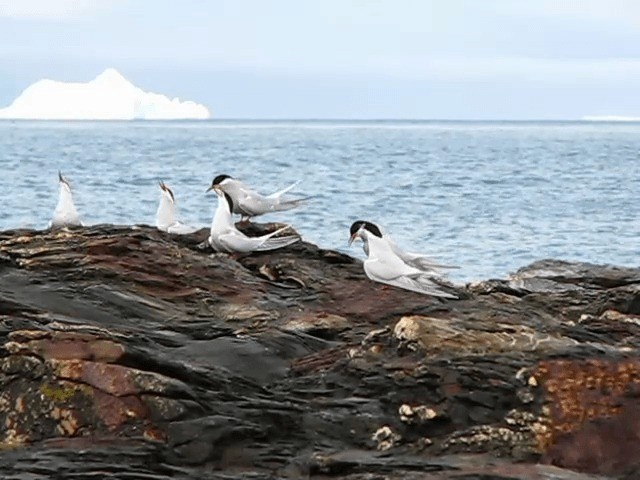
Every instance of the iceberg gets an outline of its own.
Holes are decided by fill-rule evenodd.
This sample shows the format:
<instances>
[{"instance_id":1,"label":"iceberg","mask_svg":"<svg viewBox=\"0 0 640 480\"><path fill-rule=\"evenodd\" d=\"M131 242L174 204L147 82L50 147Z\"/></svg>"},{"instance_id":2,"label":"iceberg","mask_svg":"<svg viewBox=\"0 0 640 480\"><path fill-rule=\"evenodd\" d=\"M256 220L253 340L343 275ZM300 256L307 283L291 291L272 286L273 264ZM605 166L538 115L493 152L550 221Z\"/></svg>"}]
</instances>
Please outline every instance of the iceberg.
<instances>
[{"instance_id":1,"label":"iceberg","mask_svg":"<svg viewBox=\"0 0 640 480\"><path fill-rule=\"evenodd\" d=\"M162 94L146 92L134 85L113 68L109 68L87 83L63 82L46 79L39 80L28 87L6 108L0 108L0 119L81 120L134 120L209 119L211 114L206 106L190 101L182 101L176 97L172 99Z\"/></svg>"}]
</instances>

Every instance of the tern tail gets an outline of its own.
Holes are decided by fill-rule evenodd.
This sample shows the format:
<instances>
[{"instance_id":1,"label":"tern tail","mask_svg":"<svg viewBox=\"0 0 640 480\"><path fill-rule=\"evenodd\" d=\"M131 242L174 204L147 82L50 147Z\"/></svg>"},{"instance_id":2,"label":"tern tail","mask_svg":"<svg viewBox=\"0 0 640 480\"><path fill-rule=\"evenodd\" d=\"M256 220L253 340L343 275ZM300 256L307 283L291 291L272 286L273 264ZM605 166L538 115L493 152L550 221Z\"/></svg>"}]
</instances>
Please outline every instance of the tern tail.
<instances>
[{"instance_id":1,"label":"tern tail","mask_svg":"<svg viewBox=\"0 0 640 480\"><path fill-rule=\"evenodd\" d=\"M275 205L274 204L273 211L283 211L292 209L304 204L312 197L303 197L305 198L295 199L291 200L281 201Z\"/></svg>"},{"instance_id":2,"label":"tern tail","mask_svg":"<svg viewBox=\"0 0 640 480\"><path fill-rule=\"evenodd\" d=\"M459 269L459 266L447 265L438 263L430 258L425 256L417 256L409 261L417 267L424 270L435 269Z\"/></svg>"},{"instance_id":3,"label":"tern tail","mask_svg":"<svg viewBox=\"0 0 640 480\"><path fill-rule=\"evenodd\" d=\"M297 181L291 185L287 187L268 196L267 198L274 199L278 198L280 197L294 188L301 182Z\"/></svg>"}]
</instances>

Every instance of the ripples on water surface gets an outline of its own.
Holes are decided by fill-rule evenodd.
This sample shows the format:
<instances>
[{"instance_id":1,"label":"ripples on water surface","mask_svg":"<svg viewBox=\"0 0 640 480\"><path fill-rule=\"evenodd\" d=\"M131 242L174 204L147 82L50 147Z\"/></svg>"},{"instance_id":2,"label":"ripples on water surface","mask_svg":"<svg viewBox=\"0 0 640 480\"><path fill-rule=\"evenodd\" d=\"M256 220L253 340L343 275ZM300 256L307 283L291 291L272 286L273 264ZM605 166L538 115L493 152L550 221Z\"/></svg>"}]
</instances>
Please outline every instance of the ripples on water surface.
<instances>
[{"instance_id":1,"label":"ripples on water surface","mask_svg":"<svg viewBox=\"0 0 640 480\"><path fill-rule=\"evenodd\" d=\"M306 208L261 218L292 223L308 241L363 257L360 247L347 250L348 228L355 219L368 219L385 227L401 245L462 267L451 276L457 281L502 276L534 260L549 257L637 266L640 249L640 124L572 123L384 122L234 122L217 121L197 123L185 122L0 122L0 159L4 168L1 180L4 202L0 217L0 228L23 227L44 228L56 204L58 168L68 176L74 188L76 203L85 223L153 224L159 195L157 180L162 178L175 192L183 221L207 227L216 205L215 196L203 194L215 174L226 173L241 178L267 194L300 179L299 192L316 197Z\"/></svg>"}]
</instances>

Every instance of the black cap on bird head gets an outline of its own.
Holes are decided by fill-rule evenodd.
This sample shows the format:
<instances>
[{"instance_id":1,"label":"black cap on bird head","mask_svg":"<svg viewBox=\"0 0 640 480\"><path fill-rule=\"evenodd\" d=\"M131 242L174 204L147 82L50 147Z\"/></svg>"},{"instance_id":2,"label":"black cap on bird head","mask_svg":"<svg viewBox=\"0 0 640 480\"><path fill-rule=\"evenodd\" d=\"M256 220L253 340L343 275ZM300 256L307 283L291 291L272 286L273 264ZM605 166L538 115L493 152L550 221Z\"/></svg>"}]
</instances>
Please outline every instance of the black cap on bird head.
<instances>
[{"instance_id":1,"label":"black cap on bird head","mask_svg":"<svg viewBox=\"0 0 640 480\"><path fill-rule=\"evenodd\" d=\"M223 174L216 176L213 180L210 186L208 187L207 192L220 189L219 185L225 180L227 179L231 179L232 177L228 175L224 174Z\"/></svg>"},{"instance_id":2,"label":"black cap on bird head","mask_svg":"<svg viewBox=\"0 0 640 480\"><path fill-rule=\"evenodd\" d=\"M382 238L382 234L379 228L374 224L370 222L366 221L358 220L351 225L350 232L352 236L356 234L361 228L363 228L378 237Z\"/></svg>"},{"instance_id":3,"label":"black cap on bird head","mask_svg":"<svg viewBox=\"0 0 640 480\"><path fill-rule=\"evenodd\" d=\"M356 238L360 230L363 229L368 231L377 237L382 238L382 234L379 228L374 224L370 222L366 221L358 220L353 223L350 228L350 233L349 246Z\"/></svg>"},{"instance_id":4,"label":"black cap on bird head","mask_svg":"<svg viewBox=\"0 0 640 480\"><path fill-rule=\"evenodd\" d=\"M224 174L222 174L215 177L212 183L212 186L217 185L223 182L224 180L233 178L231 176Z\"/></svg>"}]
</instances>

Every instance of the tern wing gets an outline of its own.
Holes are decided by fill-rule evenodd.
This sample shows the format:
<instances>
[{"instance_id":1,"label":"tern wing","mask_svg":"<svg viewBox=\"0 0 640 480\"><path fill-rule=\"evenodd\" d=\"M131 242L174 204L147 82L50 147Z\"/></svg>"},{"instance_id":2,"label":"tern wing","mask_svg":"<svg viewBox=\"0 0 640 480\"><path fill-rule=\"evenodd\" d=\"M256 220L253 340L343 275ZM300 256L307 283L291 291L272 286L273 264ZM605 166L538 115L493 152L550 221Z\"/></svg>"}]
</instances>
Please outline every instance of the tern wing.
<instances>
[{"instance_id":1,"label":"tern wing","mask_svg":"<svg viewBox=\"0 0 640 480\"><path fill-rule=\"evenodd\" d=\"M273 237L277 234L290 227L286 226L269 234L258 237L249 237L237 230L232 230L219 236L217 240L222 246L230 251L245 253L257 251L267 251L282 248L296 242L300 239L298 235L289 235L278 237Z\"/></svg>"},{"instance_id":2,"label":"tern wing","mask_svg":"<svg viewBox=\"0 0 640 480\"><path fill-rule=\"evenodd\" d=\"M461 268L457 266L447 265L438 263L433 259L427 256L420 254L416 254L409 252L395 252L399 257L409 265L424 271L444 269L456 269Z\"/></svg>"},{"instance_id":3,"label":"tern wing","mask_svg":"<svg viewBox=\"0 0 640 480\"><path fill-rule=\"evenodd\" d=\"M216 242L225 250L229 252L233 252L248 253L256 250L257 242L249 237L245 236L240 232L234 231L230 231L227 233L221 234L216 238Z\"/></svg>"},{"instance_id":4,"label":"tern wing","mask_svg":"<svg viewBox=\"0 0 640 480\"><path fill-rule=\"evenodd\" d=\"M244 195L237 199L238 210L239 212L248 216L259 216L272 210L272 206L275 202L262 196L263 195L253 193Z\"/></svg>"},{"instance_id":5,"label":"tern wing","mask_svg":"<svg viewBox=\"0 0 640 480\"><path fill-rule=\"evenodd\" d=\"M378 258L365 260L364 265L365 272L370 279L377 282L394 286L419 293L446 298L457 298L457 297L442 290L439 285L423 272L404 263L398 257L387 257L384 261Z\"/></svg>"},{"instance_id":6,"label":"tern wing","mask_svg":"<svg viewBox=\"0 0 640 480\"><path fill-rule=\"evenodd\" d=\"M237 212L249 216L258 216L270 212L283 211L292 209L298 206L308 199L300 199L283 201L278 198L265 197L258 194L244 196L244 197L237 200Z\"/></svg>"},{"instance_id":7,"label":"tern wing","mask_svg":"<svg viewBox=\"0 0 640 480\"><path fill-rule=\"evenodd\" d=\"M441 264L426 255L409 252L402 249L386 234L384 237L394 253L407 264L415 268L422 270L447 269L455 269L460 268L457 266L453 266Z\"/></svg>"},{"instance_id":8,"label":"tern wing","mask_svg":"<svg viewBox=\"0 0 640 480\"><path fill-rule=\"evenodd\" d=\"M290 245L300 240L299 235L295 234L286 235L275 237L277 235L290 228L291 227L287 225L281 228L264 236L256 237L262 241L257 249L257 251L263 251L277 249Z\"/></svg>"},{"instance_id":9,"label":"tern wing","mask_svg":"<svg viewBox=\"0 0 640 480\"><path fill-rule=\"evenodd\" d=\"M458 298L458 297L442 290L441 287L426 275L419 275L415 276L400 276L387 282L388 284L419 293L445 298L454 299Z\"/></svg>"},{"instance_id":10,"label":"tern wing","mask_svg":"<svg viewBox=\"0 0 640 480\"><path fill-rule=\"evenodd\" d=\"M290 245L299 241L301 239L296 235L285 235L287 236L275 237L269 238L260 244L256 251L266 251L273 250L285 247Z\"/></svg>"}]
</instances>

